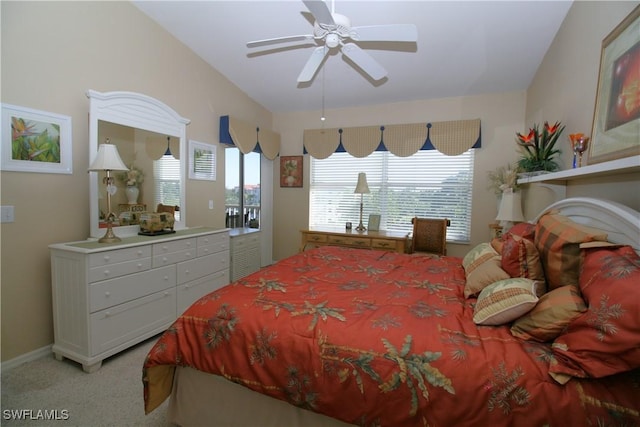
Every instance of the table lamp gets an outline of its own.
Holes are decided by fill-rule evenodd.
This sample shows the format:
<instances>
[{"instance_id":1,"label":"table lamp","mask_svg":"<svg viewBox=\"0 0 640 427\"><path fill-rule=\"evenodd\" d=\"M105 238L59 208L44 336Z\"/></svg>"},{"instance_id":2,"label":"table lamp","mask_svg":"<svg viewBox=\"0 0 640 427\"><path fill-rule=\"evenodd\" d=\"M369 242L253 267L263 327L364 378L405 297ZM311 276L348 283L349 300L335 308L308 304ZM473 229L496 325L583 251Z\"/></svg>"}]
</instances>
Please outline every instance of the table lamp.
<instances>
[{"instance_id":1,"label":"table lamp","mask_svg":"<svg viewBox=\"0 0 640 427\"><path fill-rule=\"evenodd\" d=\"M117 188L114 184L114 179L111 175L111 171L126 171L130 170L125 165L119 155L116 146L110 143L108 138L106 143L99 145L96 157L89 167L88 171L105 171L107 175L103 178L103 182L106 186L107 198L107 210L108 212L106 216L107 230L104 236L97 241L101 243L111 243L118 242L122 240L113 233L112 225L115 215L111 209L111 196L116 193Z\"/></svg>"},{"instance_id":2,"label":"table lamp","mask_svg":"<svg viewBox=\"0 0 640 427\"><path fill-rule=\"evenodd\" d=\"M370 193L366 178L366 173L360 172L358 175L358 181L354 193L361 195L360 208L360 220L359 224L356 228L357 231L362 232L366 231L366 227L363 224L363 194Z\"/></svg>"},{"instance_id":3,"label":"table lamp","mask_svg":"<svg viewBox=\"0 0 640 427\"><path fill-rule=\"evenodd\" d=\"M509 188L502 193L502 198L500 203L499 210L496 220L500 221L500 225L503 233L507 232L516 222L521 222L525 221L521 205L521 194L518 192L514 192Z\"/></svg>"}]
</instances>

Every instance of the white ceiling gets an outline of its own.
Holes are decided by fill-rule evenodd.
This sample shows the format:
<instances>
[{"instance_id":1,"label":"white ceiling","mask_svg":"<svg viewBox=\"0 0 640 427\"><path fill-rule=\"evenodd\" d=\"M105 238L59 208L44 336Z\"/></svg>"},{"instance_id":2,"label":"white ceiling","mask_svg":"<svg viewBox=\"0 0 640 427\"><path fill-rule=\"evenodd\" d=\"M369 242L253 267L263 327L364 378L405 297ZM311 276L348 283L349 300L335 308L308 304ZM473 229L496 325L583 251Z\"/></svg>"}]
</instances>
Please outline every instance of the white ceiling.
<instances>
[{"instance_id":1,"label":"white ceiling","mask_svg":"<svg viewBox=\"0 0 640 427\"><path fill-rule=\"evenodd\" d=\"M370 43L360 45L388 71L387 77L377 82L372 81L344 60L339 53L329 56L311 84L298 84L296 80L316 44L291 43L250 49L246 47L246 42L283 36L313 34L313 19L302 1L294 0L268 1L133 1L135 5L214 67L253 99L272 112L285 112L322 109L323 85L325 109L405 101L442 98L511 91L526 90L571 5L571 1L430 1L334 0L329 2L329 9L351 18L352 27L385 24L415 24L418 29L418 43Z\"/></svg>"}]
</instances>

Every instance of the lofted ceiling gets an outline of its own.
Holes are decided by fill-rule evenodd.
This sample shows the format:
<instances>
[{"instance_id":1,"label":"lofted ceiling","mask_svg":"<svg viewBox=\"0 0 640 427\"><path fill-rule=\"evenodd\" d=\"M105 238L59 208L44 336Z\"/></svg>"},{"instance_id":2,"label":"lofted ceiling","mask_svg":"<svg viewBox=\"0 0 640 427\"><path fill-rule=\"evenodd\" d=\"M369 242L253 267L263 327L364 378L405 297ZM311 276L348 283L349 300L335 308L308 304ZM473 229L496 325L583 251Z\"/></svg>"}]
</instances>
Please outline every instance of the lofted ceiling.
<instances>
[{"instance_id":1,"label":"lofted ceiling","mask_svg":"<svg viewBox=\"0 0 640 427\"><path fill-rule=\"evenodd\" d=\"M336 108L524 90L528 88L543 58L572 4L570 0L540 1L434 1L332 0L327 3L330 10L350 18L352 26L363 26L393 24L416 24L418 32L417 43L395 42L367 42L359 45L389 72L382 80L374 81L353 66L338 52L331 52L311 83L297 83L297 78L316 45L314 41L271 45L248 49L246 42L272 38L313 33L313 17L301 0L264 1L170 1L133 1L138 8L186 45L258 103L272 112L315 110Z\"/></svg>"}]
</instances>

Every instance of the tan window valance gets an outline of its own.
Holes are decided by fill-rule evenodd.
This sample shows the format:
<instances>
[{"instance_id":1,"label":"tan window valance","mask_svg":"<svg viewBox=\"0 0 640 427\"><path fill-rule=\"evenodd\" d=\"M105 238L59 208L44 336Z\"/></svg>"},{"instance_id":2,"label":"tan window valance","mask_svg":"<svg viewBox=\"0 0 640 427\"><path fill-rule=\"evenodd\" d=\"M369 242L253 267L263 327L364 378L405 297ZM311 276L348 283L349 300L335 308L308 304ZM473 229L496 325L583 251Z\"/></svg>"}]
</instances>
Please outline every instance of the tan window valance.
<instances>
[{"instance_id":1,"label":"tan window valance","mask_svg":"<svg viewBox=\"0 0 640 427\"><path fill-rule=\"evenodd\" d=\"M228 116L220 116L220 143L235 145L242 153L247 154L256 150L256 145L258 145L259 151L268 159L273 160L277 157L280 147L280 135L273 131L260 128L238 119Z\"/></svg>"},{"instance_id":2,"label":"tan window valance","mask_svg":"<svg viewBox=\"0 0 640 427\"><path fill-rule=\"evenodd\" d=\"M316 129L305 130L303 136L305 150L312 156L319 159L328 158L334 151L346 151L355 157L366 157L376 150L385 149L399 157L406 157L414 154L421 149L436 149L446 155L458 155L473 147L480 148L480 119L441 122L391 125L385 126L371 126L344 128Z\"/></svg>"}]
</instances>

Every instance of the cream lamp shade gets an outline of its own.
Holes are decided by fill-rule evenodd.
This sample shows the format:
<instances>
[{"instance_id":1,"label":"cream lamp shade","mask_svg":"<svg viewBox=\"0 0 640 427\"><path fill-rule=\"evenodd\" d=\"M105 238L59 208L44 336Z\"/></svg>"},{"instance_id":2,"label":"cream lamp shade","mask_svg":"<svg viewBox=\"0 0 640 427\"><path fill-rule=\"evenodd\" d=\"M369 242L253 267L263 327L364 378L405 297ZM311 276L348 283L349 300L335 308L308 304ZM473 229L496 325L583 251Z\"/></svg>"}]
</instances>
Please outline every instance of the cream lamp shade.
<instances>
[{"instance_id":1,"label":"cream lamp shade","mask_svg":"<svg viewBox=\"0 0 640 427\"><path fill-rule=\"evenodd\" d=\"M125 165L120 157L115 145L108 143L99 144L98 152L95 159L89 167L89 171L101 171L105 170L118 171L127 171L129 170Z\"/></svg>"},{"instance_id":2,"label":"cream lamp shade","mask_svg":"<svg viewBox=\"0 0 640 427\"><path fill-rule=\"evenodd\" d=\"M508 189L503 192L498 214L496 220L500 221L500 224L503 228L502 232L505 232L514 225L515 222L521 222L526 221L522 212L521 195L518 191L514 193L511 189Z\"/></svg>"},{"instance_id":3,"label":"cream lamp shade","mask_svg":"<svg viewBox=\"0 0 640 427\"><path fill-rule=\"evenodd\" d=\"M358 179L356 187L354 193L357 194L363 194L370 193L366 177L366 173L362 172L361 171L358 175Z\"/></svg>"}]
</instances>

